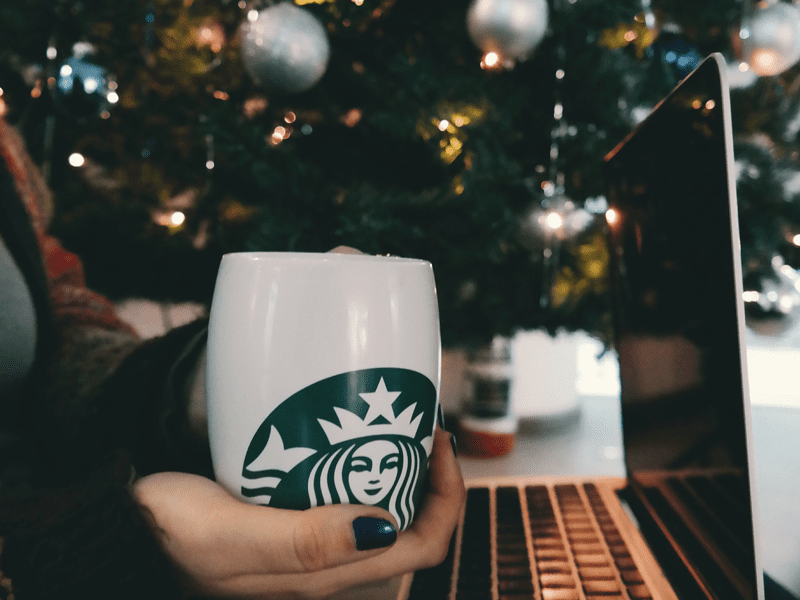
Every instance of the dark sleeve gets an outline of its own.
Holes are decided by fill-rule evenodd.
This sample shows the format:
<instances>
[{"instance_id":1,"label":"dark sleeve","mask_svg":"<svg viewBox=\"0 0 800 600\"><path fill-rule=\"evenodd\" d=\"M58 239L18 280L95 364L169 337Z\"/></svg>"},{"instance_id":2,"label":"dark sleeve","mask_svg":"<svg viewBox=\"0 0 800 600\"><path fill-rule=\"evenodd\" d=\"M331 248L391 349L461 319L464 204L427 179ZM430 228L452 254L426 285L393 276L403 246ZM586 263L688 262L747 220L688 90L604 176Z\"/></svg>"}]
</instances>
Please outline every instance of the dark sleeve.
<instances>
[{"instance_id":1,"label":"dark sleeve","mask_svg":"<svg viewBox=\"0 0 800 600\"><path fill-rule=\"evenodd\" d=\"M182 471L213 477L207 441L198 439L189 430L186 414L185 381L206 341L207 321L202 319L173 330L161 337L139 342L132 347L125 342L116 347L113 336L98 335L73 341L72 346L79 348L56 362L61 373L53 378L58 383L52 391L52 409L42 443L49 446L53 440L70 449L69 453L81 458L120 449L128 453L139 477L161 471ZM83 384L92 377L101 383L87 389ZM82 376L69 375L74 370L87 369ZM120 352L122 356L114 357L114 352Z\"/></svg>"},{"instance_id":2,"label":"dark sleeve","mask_svg":"<svg viewBox=\"0 0 800 600\"><path fill-rule=\"evenodd\" d=\"M0 118L0 233L29 284L37 314L37 355L34 368L24 386L0 400L0 600L46 600L171 599L183 597L179 573L159 544L150 514L133 499L132 486L138 477L154 471L174 469L210 475L211 467L207 445L188 434L182 383L205 342L205 321L199 321L173 331L159 339L143 342L114 314L112 303L86 288L79 260L47 235L39 202L47 192L20 139Z\"/></svg>"},{"instance_id":3,"label":"dark sleeve","mask_svg":"<svg viewBox=\"0 0 800 600\"><path fill-rule=\"evenodd\" d=\"M207 440L198 438L188 427L186 381L206 343L207 333L207 319L203 319L176 329L159 339L146 342L130 355L108 380L101 392L101 404L116 412L105 421L115 424L119 435L126 440L138 475L143 476L154 472L177 471L192 473L213 478L210 452Z\"/></svg>"},{"instance_id":4,"label":"dark sleeve","mask_svg":"<svg viewBox=\"0 0 800 600\"><path fill-rule=\"evenodd\" d=\"M6 466L0 481L0 535L2 539L2 556L0 562L0 598L19 600L60 600L67 599L96 600L176 600L184 597L178 572L158 541L148 514L134 500L131 491L132 474L129 457L125 452L116 451L96 457L88 463L63 469L64 461L55 459L44 465L33 456L20 456L13 466ZM30 450L19 446L21 453Z\"/></svg>"},{"instance_id":5,"label":"dark sleeve","mask_svg":"<svg viewBox=\"0 0 800 600\"><path fill-rule=\"evenodd\" d=\"M160 546L148 513L133 500L132 485L137 478L153 472L175 470L213 476L207 442L196 439L188 428L183 390L186 378L205 343L207 323L202 319L130 349L101 385L85 396L64 393L68 386L52 399L52 412L41 414L41 424L32 434L1 450L6 454L0 479L0 535L3 539L2 577L10 578L15 600L55 598L180 598L179 573Z\"/></svg>"}]
</instances>

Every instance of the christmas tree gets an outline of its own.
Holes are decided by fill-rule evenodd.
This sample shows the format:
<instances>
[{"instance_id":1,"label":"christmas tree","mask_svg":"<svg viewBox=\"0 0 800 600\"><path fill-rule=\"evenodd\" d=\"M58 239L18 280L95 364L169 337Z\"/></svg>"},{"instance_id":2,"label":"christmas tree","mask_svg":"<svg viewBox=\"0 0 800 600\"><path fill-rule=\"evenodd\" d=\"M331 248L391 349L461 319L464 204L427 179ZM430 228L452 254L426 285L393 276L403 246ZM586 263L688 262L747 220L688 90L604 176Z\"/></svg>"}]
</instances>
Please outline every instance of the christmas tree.
<instances>
[{"instance_id":1,"label":"christmas tree","mask_svg":"<svg viewBox=\"0 0 800 600\"><path fill-rule=\"evenodd\" d=\"M606 284L602 159L707 53L722 52L730 66L741 229L749 314L776 323L797 308L794 267L800 266L799 158L795 145L800 127L800 11L790 4L723 0L453 0L309 0L290 3L219 0L22 0L0 6L0 109L22 131L55 192L54 233L85 260L89 284L112 297L143 296L159 299L209 301L221 253L244 250L324 251L343 243L367 252L424 258L434 263L445 344L477 343L522 329L583 330L608 342L610 321ZM787 30L776 42L771 35L776 26Z\"/></svg>"}]
</instances>

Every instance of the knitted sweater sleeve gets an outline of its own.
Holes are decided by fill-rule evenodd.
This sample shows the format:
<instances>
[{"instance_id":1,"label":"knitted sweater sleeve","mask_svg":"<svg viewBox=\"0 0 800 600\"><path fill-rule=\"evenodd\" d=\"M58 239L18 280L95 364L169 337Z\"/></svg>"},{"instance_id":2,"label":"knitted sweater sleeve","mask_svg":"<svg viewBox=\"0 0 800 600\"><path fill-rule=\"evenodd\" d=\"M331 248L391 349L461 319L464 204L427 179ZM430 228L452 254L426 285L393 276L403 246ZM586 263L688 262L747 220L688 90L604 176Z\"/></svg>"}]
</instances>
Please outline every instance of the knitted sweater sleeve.
<instances>
[{"instance_id":1,"label":"knitted sweater sleeve","mask_svg":"<svg viewBox=\"0 0 800 600\"><path fill-rule=\"evenodd\" d=\"M132 499L131 487L136 478L156 471L177 470L212 476L207 444L191 435L185 416L183 383L205 341L206 323L202 320L174 330L160 338L143 341L116 314L112 302L87 288L80 261L47 234L43 214L47 191L15 131L0 119L0 150L16 187L16 199L26 207L40 255L36 260L44 272L51 313L38 316L53 323L54 340L43 369L35 373L44 382L31 388L41 392L19 400L29 405L17 433L0 446L0 599L4 588L13 590L15 600L59 598L175 598L181 595L178 575L157 541L148 513Z\"/></svg>"}]
</instances>

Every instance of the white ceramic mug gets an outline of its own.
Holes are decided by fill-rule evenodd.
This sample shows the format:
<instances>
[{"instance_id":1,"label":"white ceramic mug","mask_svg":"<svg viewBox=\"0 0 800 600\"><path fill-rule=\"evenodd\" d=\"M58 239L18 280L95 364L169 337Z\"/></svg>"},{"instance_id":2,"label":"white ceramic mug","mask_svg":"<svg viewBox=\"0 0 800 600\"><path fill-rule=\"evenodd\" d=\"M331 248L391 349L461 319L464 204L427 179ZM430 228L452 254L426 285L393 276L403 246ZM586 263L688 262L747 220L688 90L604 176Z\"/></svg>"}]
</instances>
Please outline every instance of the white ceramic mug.
<instances>
[{"instance_id":1,"label":"white ceramic mug","mask_svg":"<svg viewBox=\"0 0 800 600\"><path fill-rule=\"evenodd\" d=\"M438 308L432 266L427 261L371 255L257 252L226 254L221 261L210 313L207 372L208 428L216 479L238 497L257 504L298 509L333 503L376 504L392 513L402 530L409 525L418 506L432 446L438 406L441 354Z\"/></svg>"}]
</instances>

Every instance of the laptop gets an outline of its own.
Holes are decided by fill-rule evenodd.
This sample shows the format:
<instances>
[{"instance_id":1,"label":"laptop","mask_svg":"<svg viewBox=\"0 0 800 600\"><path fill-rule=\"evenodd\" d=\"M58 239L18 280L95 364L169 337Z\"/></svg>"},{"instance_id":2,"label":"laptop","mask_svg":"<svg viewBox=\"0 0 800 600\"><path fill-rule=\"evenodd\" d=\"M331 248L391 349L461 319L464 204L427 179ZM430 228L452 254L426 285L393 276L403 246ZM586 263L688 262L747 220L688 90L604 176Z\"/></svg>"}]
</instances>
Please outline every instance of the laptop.
<instances>
[{"instance_id":1,"label":"laptop","mask_svg":"<svg viewBox=\"0 0 800 600\"><path fill-rule=\"evenodd\" d=\"M521 600L678 599L760 600L764 597L762 572L758 557L753 450L744 349L742 283L734 177L729 96L724 59L716 53L700 64L640 125L605 158L609 208L606 214L617 351L620 369L622 426L626 477L586 479L505 477L470 480L463 517L444 564L403 578L398 596L410 600Z\"/></svg>"}]
</instances>

